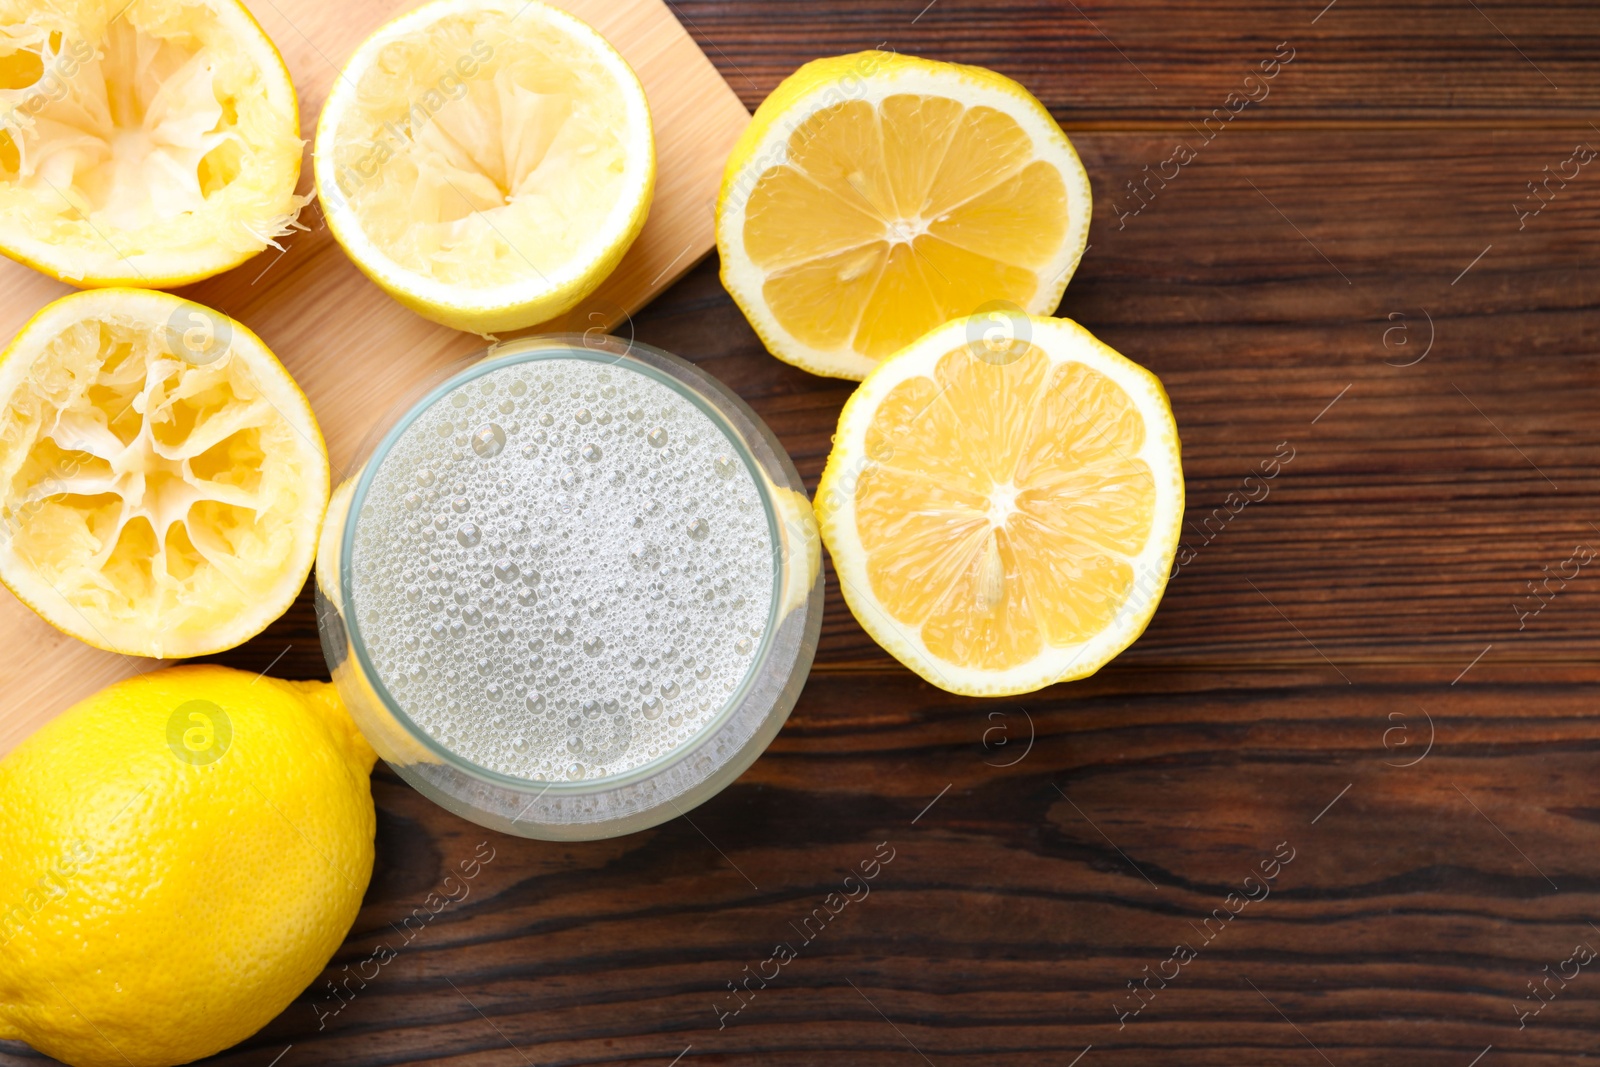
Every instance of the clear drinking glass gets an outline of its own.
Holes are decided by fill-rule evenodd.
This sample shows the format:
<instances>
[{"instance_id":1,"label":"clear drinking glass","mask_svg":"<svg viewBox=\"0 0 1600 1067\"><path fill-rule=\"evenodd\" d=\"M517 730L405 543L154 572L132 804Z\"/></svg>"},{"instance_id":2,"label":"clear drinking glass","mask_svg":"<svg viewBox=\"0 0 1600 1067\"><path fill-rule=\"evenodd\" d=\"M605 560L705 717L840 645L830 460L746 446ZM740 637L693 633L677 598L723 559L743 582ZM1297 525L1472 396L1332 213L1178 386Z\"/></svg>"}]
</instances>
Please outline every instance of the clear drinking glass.
<instances>
[{"instance_id":1,"label":"clear drinking glass","mask_svg":"<svg viewBox=\"0 0 1600 1067\"><path fill-rule=\"evenodd\" d=\"M557 840L604 838L648 828L700 804L737 778L764 750L787 718L802 688L814 656L822 613L819 538L801 480L781 445L757 415L733 393L686 361L645 344L592 334L537 337L497 344L412 396L368 438L355 472L333 493L317 562L316 602L323 648L337 687L358 725L381 757L420 792L473 822L521 836ZM381 597L394 604L394 591L363 580L355 556L401 534L378 515L381 496L369 499L377 476L414 423L476 380L506 381L506 368L521 367L531 375L560 372L550 359L597 362L641 389L663 387L692 404L715 428L716 436L702 447L715 453L720 475L739 462L759 493L759 509L770 543L770 583L752 573L748 588L768 591L765 620L741 681L701 727L652 758L617 772L568 780L558 773L528 778L477 763L458 752L459 734L448 745L419 723L436 710L397 695L408 679L383 672L361 618L381 629L385 617L372 606ZM533 520L563 496L540 493L518 493L506 507ZM477 445L511 453L527 426L507 437L497 424ZM504 692L512 678L472 677L478 693ZM488 696L481 696L482 707L462 707L465 734L487 713ZM549 647L550 656L526 655L542 662L583 655L575 646ZM581 670L627 669L602 658L576 662ZM693 656L695 633L677 640ZM691 524L688 537L708 536Z\"/></svg>"}]
</instances>

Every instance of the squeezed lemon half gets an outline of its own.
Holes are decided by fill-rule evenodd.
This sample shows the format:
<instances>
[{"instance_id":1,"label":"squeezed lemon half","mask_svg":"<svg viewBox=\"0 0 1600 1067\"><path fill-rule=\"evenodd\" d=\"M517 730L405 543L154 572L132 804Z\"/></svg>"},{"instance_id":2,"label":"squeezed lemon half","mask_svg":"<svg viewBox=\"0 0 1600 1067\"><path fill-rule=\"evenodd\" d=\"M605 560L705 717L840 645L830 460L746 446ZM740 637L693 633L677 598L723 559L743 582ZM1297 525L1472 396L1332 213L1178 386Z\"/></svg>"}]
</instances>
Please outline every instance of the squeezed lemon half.
<instances>
[{"instance_id":1,"label":"squeezed lemon half","mask_svg":"<svg viewBox=\"0 0 1600 1067\"><path fill-rule=\"evenodd\" d=\"M201 655L233 647L259 632L288 608L308 577L329 490L328 463L311 407L284 368L253 333L224 315L163 292L108 288L70 295L47 306L24 327L0 359L0 581L50 624L97 647L132 655L166 658Z\"/></svg>"},{"instance_id":2,"label":"squeezed lemon half","mask_svg":"<svg viewBox=\"0 0 1600 1067\"><path fill-rule=\"evenodd\" d=\"M237 0L9 0L0 5L0 252L79 287L133 284L161 289L197 281L239 264L288 232L305 198L295 197L302 150L294 90L279 53Z\"/></svg>"},{"instance_id":3,"label":"squeezed lemon half","mask_svg":"<svg viewBox=\"0 0 1600 1067\"><path fill-rule=\"evenodd\" d=\"M436 0L385 25L357 49L331 91L316 133L313 171L331 230L359 268L403 305L439 323L484 334L534 325L572 308L613 270L645 222L654 186L655 156L649 108L638 79L623 58L589 25L538 0Z\"/></svg>"},{"instance_id":4,"label":"squeezed lemon half","mask_svg":"<svg viewBox=\"0 0 1600 1067\"><path fill-rule=\"evenodd\" d=\"M718 204L717 237L724 283L772 354L814 373L859 380L883 359L952 317L968 315L995 301L1036 313L1053 311L1085 248L1091 209L1090 183L1072 145L1045 108L1018 83L989 70L879 52L865 52L809 62L784 81L762 104L729 159Z\"/></svg>"},{"instance_id":5,"label":"squeezed lemon half","mask_svg":"<svg viewBox=\"0 0 1600 1067\"><path fill-rule=\"evenodd\" d=\"M997 343L989 316L951 321L882 363L847 401L816 497L816 513L848 606L875 641L924 678L951 692L984 696L1015 694L1091 674L1135 640L1151 618L1169 577L1185 499L1178 433L1165 393L1156 377L1107 347L1071 320L1016 315L1007 328L1014 334Z\"/></svg>"}]
</instances>

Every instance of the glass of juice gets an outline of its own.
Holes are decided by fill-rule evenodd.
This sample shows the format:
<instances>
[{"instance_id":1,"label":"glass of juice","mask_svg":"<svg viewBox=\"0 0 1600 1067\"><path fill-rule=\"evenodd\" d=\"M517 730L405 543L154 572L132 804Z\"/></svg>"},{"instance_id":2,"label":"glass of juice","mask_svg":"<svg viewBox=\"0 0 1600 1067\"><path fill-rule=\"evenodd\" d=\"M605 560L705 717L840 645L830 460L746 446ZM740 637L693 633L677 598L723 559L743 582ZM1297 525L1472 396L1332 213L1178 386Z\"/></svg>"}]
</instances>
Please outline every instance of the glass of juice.
<instances>
[{"instance_id":1,"label":"glass of juice","mask_svg":"<svg viewBox=\"0 0 1600 1067\"><path fill-rule=\"evenodd\" d=\"M340 694L379 755L422 793L474 822L525 837L592 840L632 832L675 817L707 799L742 773L766 747L788 716L811 666L821 620L820 545L802 484L786 452L756 414L732 393L688 362L640 343L591 335L534 338L498 344L432 386L374 433L359 469L333 494L317 565L317 606L324 650Z\"/></svg>"}]
</instances>

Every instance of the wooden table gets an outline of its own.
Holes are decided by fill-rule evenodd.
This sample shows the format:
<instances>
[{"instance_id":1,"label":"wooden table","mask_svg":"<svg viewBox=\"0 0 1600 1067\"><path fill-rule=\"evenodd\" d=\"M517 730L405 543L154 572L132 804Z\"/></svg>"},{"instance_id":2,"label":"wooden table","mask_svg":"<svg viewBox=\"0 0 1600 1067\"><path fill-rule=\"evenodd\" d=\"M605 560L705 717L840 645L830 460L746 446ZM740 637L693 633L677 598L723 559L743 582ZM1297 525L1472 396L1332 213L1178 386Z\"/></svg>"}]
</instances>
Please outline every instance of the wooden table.
<instances>
[{"instance_id":1,"label":"wooden table","mask_svg":"<svg viewBox=\"0 0 1600 1067\"><path fill-rule=\"evenodd\" d=\"M454 818L380 769L378 865L360 918L323 979L345 980L385 942L398 954L345 1003L319 981L278 1020L215 1062L245 1065L470 1064L1407 1065L1566 1065L1600 1053L1600 963L1572 962L1600 942L1600 733L1592 691L1600 586L1600 552L1599 162L1575 163L1600 137L1600 12L1586 0L1409 0L1010 3L693 0L673 9L750 108L805 59L874 46L991 66L1024 81L1051 108L1082 152L1097 197L1091 248L1060 309L1163 377L1184 438L1192 551L1145 637L1097 677L1013 701L957 699L919 682L866 639L830 585L822 649L804 697L771 749L737 784L687 817L621 840L568 846L508 839ZM717 374L767 418L813 486L849 385L808 376L767 356L705 262L623 328ZM292 677L324 676L308 597L226 663ZM469 892L406 943L395 927L486 839L495 853ZM805 942L797 927L873 855L893 855L860 899ZM764 969L778 941L799 950L759 992L737 1000L729 987ZM1225 121L1205 117L1264 84L1268 95ZM1247 78L1276 53L1292 57L1269 82ZM1180 140L1196 152L1185 166L1167 164ZM0 1064L39 1062L8 1044Z\"/></svg>"}]
</instances>

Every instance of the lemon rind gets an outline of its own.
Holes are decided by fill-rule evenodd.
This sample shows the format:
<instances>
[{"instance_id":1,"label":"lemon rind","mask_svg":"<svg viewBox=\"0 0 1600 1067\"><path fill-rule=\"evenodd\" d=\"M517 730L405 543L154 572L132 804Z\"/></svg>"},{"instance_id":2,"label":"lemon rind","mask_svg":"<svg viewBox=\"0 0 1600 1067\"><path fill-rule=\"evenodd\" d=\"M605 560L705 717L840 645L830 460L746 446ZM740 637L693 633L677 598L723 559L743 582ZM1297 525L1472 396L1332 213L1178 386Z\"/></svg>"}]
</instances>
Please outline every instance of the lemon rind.
<instances>
[{"instance_id":1,"label":"lemon rind","mask_svg":"<svg viewBox=\"0 0 1600 1067\"><path fill-rule=\"evenodd\" d=\"M71 893L26 897L33 919L7 928L8 948L0 967L0 1033L67 1063L98 1067L189 1063L239 1043L297 999L346 937L372 877L375 819L369 779L372 755L325 682L286 682L208 663L152 671L114 684L66 709L26 739L0 763L3 821L13 878L4 882L4 899L20 903L25 882L47 866ZM190 704L209 705L211 722L228 721L231 735L219 758L196 766L174 757L166 729L171 712Z\"/></svg>"}]
</instances>

